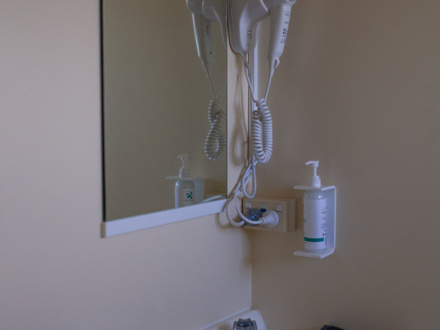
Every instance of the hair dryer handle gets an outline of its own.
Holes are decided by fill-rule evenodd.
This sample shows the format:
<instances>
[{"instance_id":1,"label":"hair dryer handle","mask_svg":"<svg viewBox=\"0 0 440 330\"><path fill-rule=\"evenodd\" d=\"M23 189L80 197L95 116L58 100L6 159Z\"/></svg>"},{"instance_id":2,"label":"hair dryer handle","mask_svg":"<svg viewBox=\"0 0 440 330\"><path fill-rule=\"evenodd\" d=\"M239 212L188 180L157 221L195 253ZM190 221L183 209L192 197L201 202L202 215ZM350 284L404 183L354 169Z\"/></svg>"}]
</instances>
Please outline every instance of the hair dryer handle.
<instances>
[{"instance_id":1,"label":"hair dryer handle","mask_svg":"<svg viewBox=\"0 0 440 330\"><path fill-rule=\"evenodd\" d=\"M194 34L195 36L196 44L198 55L202 62L207 66L208 64L213 62L213 49L211 37L211 22L204 17L202 6L202 0L186 0L188 10L191 12L193 19Z\"/></svg>"},{"instance_id":2,"label":"hair dryer handle","mask_svg":"<svg viewBox=\"0 0 440 330\"><path fill-rule=\"evenodd\" d=\"M239 54L245 54L250 52L255 47L258 31L258 25L260 21L269 15L269 11L262 0L242 0L238 1L228 1L228 14L229 34L231 47L233 51Z\"/></svg>"},{"instance_id":3,"label":"hair dryer handle","mask_svg":"<svg viewBox=\"0 0 440 330\"><path fill-rule=\"evenodd\" d=\"M211 34L211 21L207 20L203 15L193 14L193 18L194 32L195 36L198 55L202 62L206 64L213 63L213 48Z\"/></svg>"},{"instance_id":4,"label":"hair dryer handle","mask_svg":"<svg viewBox=\"0 0 440 330\"><path fill-rule=\"evenodd\" d=\"M227 39L227 0L203 0L202 7L203 13L206 18L211 21L215 21L219 22L221 30L223 43L226 47Z\"/></svg>"},{"instance_id":5,"label":"hair dryer handle","mask_svg":"<svg viewBox=\"0 0 440 330\"><path fill-rule=\"evenodd\" d=\"M279 62L279 57L282 55L286 41L291 11L291 7L295 1L286 1L278 6L271 8L271 34L270 39L268 59L269 59L270 70L274 70L278 66Z\"/></svg>"}]
</instances>

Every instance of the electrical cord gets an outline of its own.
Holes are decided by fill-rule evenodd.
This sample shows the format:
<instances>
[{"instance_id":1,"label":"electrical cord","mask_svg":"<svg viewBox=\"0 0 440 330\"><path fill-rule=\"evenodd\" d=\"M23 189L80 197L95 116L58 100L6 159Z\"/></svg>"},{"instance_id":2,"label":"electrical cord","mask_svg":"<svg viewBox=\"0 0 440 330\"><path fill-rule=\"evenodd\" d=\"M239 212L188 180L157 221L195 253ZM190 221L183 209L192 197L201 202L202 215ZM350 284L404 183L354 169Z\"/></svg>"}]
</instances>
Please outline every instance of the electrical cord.
<instances>
[{"instance_id":1,"label":"electrical cord","mask_svg":"<svg viewBox=\"0 0 440 330\"><path fill-rule=\"evenodd\" d=\"M205 155L211 160L215 161L221 159L226 149L226 137L224 132L223 125L225 114L219 102L218 98L214 98L210 100L208 110L208 117L210 125L210 129L206 138L204 150L205 150Z\"/></svg>"},{"instance_id":2,"label":"electrical cord","mask_svg":"<svg viewBox=\"0 0 440 330\"><path fill-rule=\"evenodd\" d=\"M214 88L212 81L209 67L207 63L202 62L209 82L212 94L212 97L209 103L208 110L208 117L210 128L205 141L204 151L208 159L216 161L222 158L225 152L227 144L223 126L225 115L224 111L220 104L220 99L224 92L226 88L226 83L224 86L218 97L216 96Z\"/></svg>"},{"instance_id":3,"label":"electrical cord","mask_svg":"<svg viewBox=\"0 0 440 330\"><path fill-rule=\"evenodd\" d=\"M258 220L250 220L243 215L238 204L238 198L242 195L248 198L254 198L257 190L256 167L257 163L267 163L271 157L273 149L273 130L272 117L269 108L266 103L267 98L275 68L279 65L279 60L270 70L269 76L264 99L256 100L250 75L250 71L249 64L243 52L241 56L243 59L245 67L245 73L252 99L257 108L252 111L251 119L252 155L251 159L241 175L239 180L232 194L227 201L225 205L225 213L231 225L236 227L240 227L246 224L253 225L259 225L265 222L264 216ZM234 205L238 215L242 219L238 221L233 220L229 214L229 204L234 200ZM252 177L252 188L251 193L246 192L246 187Z\"/></svg>"},{"instance_id":4,"label":"electrical cord","mask_svg":"<svg viewBox=\"0 0 440 330\"><path fill-rule=\"evenodd\" d=\"M270 111L264 99L262 99L256 102L257 109L252 111L252 118L251 122L252 132L251 131L252 137L253 152L258 162L263 163L267 163L270 159L272 154L273 148L273 136L272 119Z\"/></svg>"}]
</instances>

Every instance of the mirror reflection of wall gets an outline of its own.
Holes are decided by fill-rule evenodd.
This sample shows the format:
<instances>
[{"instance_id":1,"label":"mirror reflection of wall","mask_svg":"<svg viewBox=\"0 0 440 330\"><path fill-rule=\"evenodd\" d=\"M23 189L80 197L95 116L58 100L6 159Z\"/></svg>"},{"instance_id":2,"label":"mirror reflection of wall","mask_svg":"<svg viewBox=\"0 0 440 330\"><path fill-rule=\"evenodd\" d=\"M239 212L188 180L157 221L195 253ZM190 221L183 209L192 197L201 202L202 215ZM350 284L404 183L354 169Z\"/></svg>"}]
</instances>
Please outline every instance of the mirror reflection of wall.
<instances>
[{"instance_id":1,"label":"mirror reflection of wall","mask_svg":"<svg viewBox=\"0 0 440 330\"><path fill-rule=\"evenodd\" d=\"M185 153L189 155L189 165L192 176L205 178L205 197L226 193L226 157L216 161L208 160L203 149L210 126L208 120L208 107L212 92L200 60L197 55L192 18L185 1L102 0L103 20L103 84L104 152L106 221L174 208L175 204L175 180L166 180L167 176L177 175L181 166L178 156ZM214 89L220 91L226 82L226 52L219 25L212 23L212 33L215 53L212 74ZM226 97L224 93L220 100L224 110L226 106Z\"/></svg>"}]
</instances>

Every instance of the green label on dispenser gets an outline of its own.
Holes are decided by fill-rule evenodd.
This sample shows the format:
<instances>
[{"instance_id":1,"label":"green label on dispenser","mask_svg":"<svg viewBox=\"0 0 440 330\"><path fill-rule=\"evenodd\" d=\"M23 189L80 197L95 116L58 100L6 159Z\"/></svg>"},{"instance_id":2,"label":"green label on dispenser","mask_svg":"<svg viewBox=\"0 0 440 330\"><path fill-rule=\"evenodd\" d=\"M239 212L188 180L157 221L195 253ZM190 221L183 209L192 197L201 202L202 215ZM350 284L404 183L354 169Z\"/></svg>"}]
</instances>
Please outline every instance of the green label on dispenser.
<instances>
[{"instance_id":1,"label":"green label on dispenser","mask_svg":"<svg viewBox=\"0 0 440 330\"><path fill-rule=\"evenodd\" d=\"M185 192L185 200L193 200L193 191L188 189L186 189Z\"/></svg>"},{"instance_id":2,"label":"green label on dispenser","mask_svg":"<svg viewBox=\"0 0 440 330\"><path fill-rule=\"evenodd\" d=\"M309 242L324 242L324 238L310 238L304 237L304 241Z\"/></svg>"}]
</instances>

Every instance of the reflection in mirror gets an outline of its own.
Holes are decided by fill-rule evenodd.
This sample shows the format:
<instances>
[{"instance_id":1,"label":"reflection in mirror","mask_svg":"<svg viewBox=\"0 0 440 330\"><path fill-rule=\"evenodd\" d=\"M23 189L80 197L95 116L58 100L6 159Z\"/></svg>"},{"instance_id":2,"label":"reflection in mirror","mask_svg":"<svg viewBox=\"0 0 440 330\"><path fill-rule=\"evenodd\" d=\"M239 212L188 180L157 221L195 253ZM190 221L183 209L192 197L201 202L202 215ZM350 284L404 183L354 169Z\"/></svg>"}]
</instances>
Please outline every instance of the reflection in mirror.
<instances>
[{"instance_id":1,"label":"reflection in mirror","mask_svg":"<svg viewBox=\"0 0 440 330\"><path fill-rule=\"evenodd\" d=\"M226 32L218 22L225 18L218 6L222 2L226 7L226 1L205 1L214 5L203 8L194 1L186 1L102 0L103 104L105 215L107 221L189 205L224 197L226 192L225 112L226 52L224 36Z\"/></svg>"}]
</instances>

